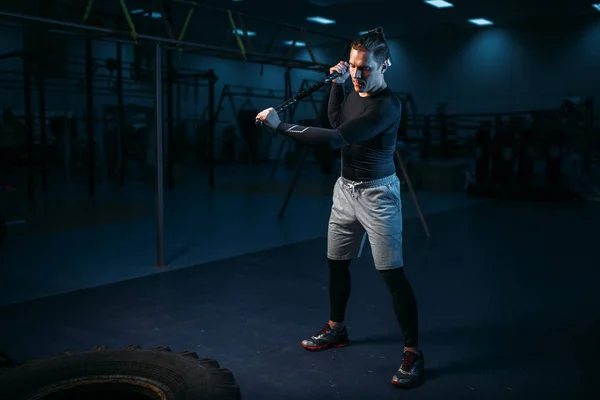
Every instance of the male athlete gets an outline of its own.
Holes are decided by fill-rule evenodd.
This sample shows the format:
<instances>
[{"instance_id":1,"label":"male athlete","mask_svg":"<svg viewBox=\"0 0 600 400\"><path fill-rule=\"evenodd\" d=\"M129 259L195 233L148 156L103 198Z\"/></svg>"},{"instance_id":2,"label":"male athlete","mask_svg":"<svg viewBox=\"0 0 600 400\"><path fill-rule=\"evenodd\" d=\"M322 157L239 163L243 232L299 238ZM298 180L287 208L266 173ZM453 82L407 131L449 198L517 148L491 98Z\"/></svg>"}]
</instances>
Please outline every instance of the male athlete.
<instances>
[{"instance_id":1,"label":"male athlete","mask_svg":"<svg viewBox=\"0 0 600 400\"><path fill-rule=\"evenodd\" d=\"M277 132L310 146L324 146L333 149L341 148L342 170L333 190L333 203L329 220L327 256L329 269L330 318L326 326L309 339L302 341L302 346L309 350L322 350L334 347L343 347L349 344L348 332L344 322L347 302L351 291L350 262L361 255L365 237L369 239L375 266L391 292L394 310L404 338L404 347L402 364L391 380L393 385L406 388L422 383L424 374L424 357L418 346L418 317L416 300L410 284L404 274L402 244L402 221L400 187L393 159L401 116L401 103L384 81L384 74L391 64L389 50L381 27L358 38L352 43L349 62L342 61L330 69L330 73L337 72L341 75L333 81L328 108L328 117L333 129L303 126L281 122L276 111L272 107L261 112L256 117L266 125ZM351 77L354 90L345 99L344 82Z\"/></svg>"}]
</instances>

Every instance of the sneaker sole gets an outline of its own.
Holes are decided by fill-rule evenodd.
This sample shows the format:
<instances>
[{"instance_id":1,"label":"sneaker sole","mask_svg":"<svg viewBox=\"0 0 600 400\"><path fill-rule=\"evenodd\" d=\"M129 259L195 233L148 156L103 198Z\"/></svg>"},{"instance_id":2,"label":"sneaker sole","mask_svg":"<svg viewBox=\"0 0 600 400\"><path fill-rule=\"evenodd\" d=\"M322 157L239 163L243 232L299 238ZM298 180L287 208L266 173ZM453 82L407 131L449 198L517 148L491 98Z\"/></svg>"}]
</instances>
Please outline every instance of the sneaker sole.
<instances>
[{"instance_id":1,"label":"sneaker sole","mask_svg":"<svg viewBox=\"0 0 600 400\"><path fill-rule=\"evenodd\" d=\"M301 341L301 346L310 351L320 351L332 348L338 348L345 347L349 346L350 342L337 343L331 344L327 344L319 346L308 346L304 345Z\"/></svg>"}]
</instances>

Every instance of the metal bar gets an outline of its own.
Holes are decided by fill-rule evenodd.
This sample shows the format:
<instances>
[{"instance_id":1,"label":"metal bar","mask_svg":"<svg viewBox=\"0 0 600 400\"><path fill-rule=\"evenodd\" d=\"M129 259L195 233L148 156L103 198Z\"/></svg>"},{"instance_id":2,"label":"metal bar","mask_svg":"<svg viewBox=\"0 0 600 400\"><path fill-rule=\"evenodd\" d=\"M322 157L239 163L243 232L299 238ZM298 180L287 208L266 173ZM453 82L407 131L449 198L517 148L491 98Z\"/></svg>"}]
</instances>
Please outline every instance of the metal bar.
<instances>
[{"instance_id":1,"label":"metal bar","mask_svg":"<svg viewBox=\"0 0 600 400\"><path fill-rule=\"evenodd\" d=\"M232 95L230 91L228 89L227 94L227 98L229 101L234 121L234 123L240 131L242 133L241 138L245 145L246 151L249 151L248 144L248 143L244 135L243 136L242 128L240 125L238 117L238 111L235 105L235 103Z\"/></svg>"},{"instance_id":2,"label":"metal bar","mask_svg":"<svg viewBox=\"0 0 600 400\"><path fill-rule=\"evenodd\" d=\"M254 53L255 51L254 47L252 44L252 42L244 21L242 17L239 13L236 13L241 28L244 33L244 37L246 41L247 45L250 50L250 52Z\"/></svg>"},{"instance_id":3,"label":"metal bar","mask_svg":"<svg viewBox=\"0 0 600 400\"><path fill-rule=\"evenodd\" d=\"M166 31L168 36L172 39L176 38L173 33L170 21L172 20L172 9L171 4L165 5L163 0L154 0L153 9L157 9L163 16L162 20L164 21Z\"/></svg>"},{"instance_id":4,"label":"metal bar","mask_svg":"<svg viewBox=\"0 0 600 400\"><path fill-rule=\"evenodd\" d=\"M227 88L245 89L252 92L257 91L277 92L284 92L284 90L280 89L276 89L266 88L256 87L245 85L227 84Z\"/></svg>"},{"instance_id":5,"label":"metal bar","mask_svg":"<svg viewBox=\"0 0 600 400\"><path fill-rule=\"evenodd\" d=\"M237 92L231 92L230 90L230 95L234 97L238 97L257 98L273 99L280 100L284 100L283 96L260 94L253 93Z\"/></svg>"},{"instance_id":6,"label":"metal bar","mask_svg":"<svg viewBox=\"0 0 600 400\"><path fill-rule=\"evenodd\" d=\"M87 32L103 33L107 36L122 36L126 37L130 36L130 32L79 24L75 23L12 12L1 10L0 16L8 17L28 21L32 21L76 29L80 29ZM145 40L164 45L165 48L169 46L175 48L178 46L187 46L193 49L218 52L213 57L240 59L240 54L238 50L228 49L222 47L182 41L161 37L143 34L136 34L137 41ZM258 53L246 53L247 61L257 63L266 63L276 65L280 62L283 65L293 65L294 68L315 69L320 68L311 62L300 60L291 60L287 58ZM121 40L125 43L135 43L131 40Z\"/></svg>"},{"instance_id":7,"label":"metal bar","mask_svg":"<svg viewBox=\"0 0 600 400\"><path fill-rule=\"evenodd\" d=\"M283 155L285 145L289 143L287 139L282 138L280 144L273 168L271 172L271 179L275 179L274 178L279 166L280 160ZM286 71L284 75L284 97L287 99L291 98L291 79L290 68L286 68ZM289 121L289 116L290 110L287 108L283 108L284 115L282 120ZM270 147L274 136L270 134L268 147L268 151L270 151ZM259 126L263 123L257 120L256 125Z\"/></svg>"},{"instance_id":8,"label":"metal bar","mask_svg":"<svg viewBox=\"0 0 600 400\"><path fill-rule=\"evenodd\" d=\"M167 162L167 184L169 190L173 190L175 186L174 179L174 159L172 150L174 141L174 90L173 92L175 78L176 74L173 65L173 55L172 51L167 51L166 57L167 67L167 78L166 87L167 91L166 96L167 130L167 148L165 153Z\"/></svg>"},{"instance_id":9,"label":"metal bar","mask_svg":"<svg viewBox=\"0 0 600 400\"><path fill-rule=\"evenodd\" d=\"M291 68L286 68L285 77L284 75L285 95L286 99L288 99L292 98L292 94L291 73ZM284 112L284 117L286 121L289 121L292 117L291 112L292 111L287 108L283 108Z\"/></svg>"},{"instance_id":10,"label":"metal bar","mask_svg":"<svg viewBox=\"0 0 600 400\"><path fill-rule=\"evenodd\" d=\"M273 66L288 67L294 69L302 69L320 72L326 72L322 66L316 65L308 61L298 60L258 53L245 53L247 58L244 62L273 65ZM239 52L231 51L229 49L220 47L216 47L210 50L196 49L188 49L187 54L200 54L208 57L212 57L224 59L238 60L239 61L243 60ZM171 46L165 46L165 48L174 48Z\"/></svg>"},{"instance_id":11,"label":"metal bar","mask_svg":"<svg viewBox=\"0 0 600 400\"><path fill-rule=\"evenodd\" d=\"M201 73L182 73L178 72L177 75L177 80L180 81L184 78L188 78L199 79L197 78L208 80L214 78L214 74L211 69L210 71L205 72ZM194 82L195 85L198 82Z\"/></svg>"},{"instance_id":12,"label":"metal bar","mask_svg":"<svg viewBox=\"0 0 600 400\"><path fill-rule=\"evenodd\" d=\"M536 113L552 113L558 111L554 109L539 109L537 110L529 110L513 111L501 112L479 113L452 114L447 114L447 118L484 118L502 116L508 116L529 114Z\"/></svg>"},{"instance_id":13,"label":"metal bar","mask_svg":"<svg viewBox=\"0 0 600 400\"><path fill-rule=\"evenodd\" d=\"M302 33L308 51L312 61L317 65L321 65L317 60L312 48L309 43L308 36L305 30L303 30Z\"/></svg>"},{"instance_id":14,"label":"metal bar","mask_svg":"<svg viewBox=\"0 0 600 400\"><path fill-rule=\"evenodd\" d=\"M174 156L173 152L174 136L174 85L177 75L173 63L173 50L168 50L165 55L166 57L166 67L167 75L166 90L167 136L167 144L165 153L167 164L167 186L169 190L175 189L174 166ZM155 4L163 15L166 27L167 33L170 39L176 38L173 34L170 23L172 16L172 6L163 4L163 0L154 0Z\"/></svg>"},{"instance_id":15,"label":"metal bar","mask_svg":"<svg viewBox=\"0 0 600 400\"><path fill-rule=\"evenodd\" d=\"M299 161L296 167L296 170L294 174L293 179L289 187L287 192L283 203L278 214L278 219L283 219L284 214L286 210L294 190L296 186L304 166L305 161L311 148L307 146L303 146L302 153Z\"/></svg>"},{"instance_id":16,"label":"metal bar","mask_svg":"<svg viewBox=\"0 0 600 400\"><path fill-rule=\"evenodd\" d=\"M55 77L56 78L48 77L46 78L47 84L52 84L52 82L60 82L62 83L72 81L73 86L80 80L85 77L85 72L70 71L72 72L67 76ZM183 84L187 84L192 85L186 79L210 79L211 75L206 73L198 74L183 74L177 71L177 81ZM17 75L22 76L22 70L14 69L4 69L0 68L0 73L5 74ZM85 67L85 56L82 57L83 62L74 61L72 58L78 57L74 55L69 58L69 64L73 66L81 66ZM112 80L112 74L96 72L95 77L104 80ZM254 90L277 91L274 89L260 88L247 86L235 86ZM130 92L135 92L154 93L153 90L141 90L131 89ZM100 84L98 88L105 88L106 91L112 93L112 89L105 84ZM100 58L96 57L97 62L107 61L112 60L109 58ZM45 59L53 62L58 61L56 58L48 57ZM200 86L206 87L209 85L200 83ZM123 63L120 65L127 65L127 63ZM178 79L182 77L187 78L185 79ZM117 42L117 44L122 44L124 43ZM13 81L9 79L8 81Z\"/></svg>"},{"instance_id":17,"label":"metal bar","mask_svg":"<svg viewBox=\"0 0 600 400\"><path fill-rule=\"evenodd\" d=\"M402 175L408 186L409 190L411 196L426 235L429 240L431 237L429 229L421 209L420 204L418 200L410 179L407 173L405 166L398 149L396 149L394 153L395 160L399 164L401 171Z\"/></svg>"},{"instance_id":18,"label":"metal bar","mask_svg":"<svg viewBox=\"0 0 600 400\"><path fill-rule=\"evenodd\" d=\"M45 84L43 73L40 71L38 74L38 97L39 117L41 141L41 156L42 180L42 188L43 192L47 192L48 187L47 174L47 149L46 115Z\"/></svg>"},{"instance_id":19,"label":"metal bar","mask_svg":"<svg viewBox=\"0 0 600 400\"><path fill-rule=\"evenodd\" d=\"M217 79L215 74L214 76L214 70L210 70L213 72L213 78L209 80L209 99L208 103L209 115L209 135L208 152L209 174L209 185L211 189L215 189L215 160L214 153L215 137L216 121L215 98L215 84Z\"/></svg>"},{"instance_id":20,"label":"metal bar","mask_svg":"<svg viewBox=\"0 0 600 400\"><path fill-rule=\"evenodd\" d=\"M163 157L163 125L162 114L163 110L162 99L162 49L160 44L156 44L155 75L155 151L156 177L156 220L157 236L156 240L157 250L157 262L156 266L160 268L164 267L164 187L164 178L163 174L164 170Z\"/></svg>"},{"instance_id":21,"label":"metal bar","mask_svg":"<svg viewBox=\"0 0 600 400\"><path fill-rule=\"evenodd\" d=\"M296 50L296 46L297 40L295 39L293 39L289 47L287 54L286 59L291 59L292 54L294 54L294 50Z\"/></svg>"},{"instance_id":22,"label":"metal bar","mask_svg":"<svg viewBox=\"0 0 600 400\"><path fill-rule=\"evenodd\" d=\"M275 160L271 173L271 179L274 179L276 173L284 150L285 145L287 144L287 140L282 138L280 142L280 144ZM269 151L270 149L270 145L272 141L271 140L273 135L270 136L269 145Z\"/></svg>"},{"instance_id":23,"label":"metal bar","mask_svg":"<svg viewBox=\"0 0 600 400\"><path fill-rule=\"evenodd\" d=\"M126 140L125 142L126 119L124 107L123 84L123 64L122 43L116 43L116 56L118 67L116 77L117 81L116 84L119 127L118 131L119 149L119 182L122 187L125 183L125 157L126 151L125 146Z\"/></svg>"},{"instance_id":24,"label":"metal bar","mask_svg":"<svg viewBox=\"0 0 600 400\"><path fill-rule=\"evenodd\" d=\"M181 83L177 82L175 88L176 86L175 94L176 94L175 98L176 100L175 104L176 114L175 119L180 122L182 121L181 116Z\"/></svg>"},{"instance_id":25,"label":"metal bar","mask_svg":"<svg viewBox=\"0 0 600 400\"><path fill-rule=\"evenodd\" d=\"M271 37L271 39L267 45L265 54L269 54L275 42L275 40L277 36L281 30L281 26L276 26L276 27ZM263 70L261 67L261 71L260 75L262 76L263 74Z\"/></svg>"},{"instance_id":26,"label":"metal bar","mask_svg":"<svg viewBox=\"0 0 600 400\"><path fill-rule=\"evenodd\" d=\"M583 142L585 144L582 150L582 159L580 172L585 175L587 175L591 172L592 164L592 160L594 145L594 105L595 99L589 98L586 102L583 120Z\"/></svg>"},{"instance_id":27,"label":"metal bar","mask_svg":"<svg viewBox=\"0 0 600 400\"><path fill-rule=\"evenodd\" d=\"M215 117L218 122L220 114L224 109L223 104L226 98L228 98L229 85L225 84L222 87L221 95L217 104L215 113Z\"/></svg>"},{"instance_id":28,"label":"metal bar","mask_svg":"<svg viewBox=\"0 0 600 400\"><path fill-rule=\"evenodd\" d=\"M303 31L323 37L327 38L336 39L342 41L347 41L350 39L343 37L334 35L315 31L307 29L290 24L280 22L272 20L267 18L255 16L248 15L243 13L235 12L238 16L251 20L259 21L275 25L279 27L283 27L288 28L292 30L299 31ZM198 3L194 1L184 0L173 0L170 2L188 5L196 7L204 8L209 9L214 11L218 11L226 13L228 10L221 8L204 4Z\"/></svg>"},{"instance_id":29,"label":"metal bar","mask_svg":"<svg viewBox=\"0 0 600 400\"><path fill-rule=\"evenodd\" d=\"M86 96L86 118L88 146L88 163L89 185L89 196L93 198L95 194L95 155L94 132L94 125L93 92L93 71L94 63L92 51L92 39L86 36L85 43L86 77L86 88L85 92Z\"/></svg>"},{"instance_id":30,"label":"metal bar","mask_svg":"<svg viewBox=\"0 0 600 400\"><path fill-rule=\"evenodd\" d=\"M47 90L48 93L57 94L81 94L80 92L72 90L65 89L65 84L63 83L52 84L46 83L46 86L49 87L57 88L57 90ZM150 92L134 91L127 91L129 99L148 99L151 94ZM15 90L22 89L22 85L17 84L13 81L4 80L0 79L0 83L11 83L11 85L0 85L0 89L9 90ZM96 93L109 95L115 92L108 92L107 86L94 86L94 92ZM79 117L75 119L86 119L83 117Z\"/></svg>"},{"instance_id":31,"label":"metal bar","mask_svg":"<svg viewBox=\"0 0 600 400\"><path fill-rule=\"evenodd\" d=\"M67 183L70 186L72 182L71 175L72 177L71 162L72 146L71 141L74 129L75 129L71 123L75 118L69 118L68 114L65 110L64 112L63 118L65 126L63 138L64 138L65 172Z\"/></svg>"},{"instance_id":32,"label":"metal bar","mask_svg":"<svg viewBox=\"0 0 600 400\"><path fill-rule=\"evenodd\" d=\"M61 81L57 82L53 82L46 80L45 85L47 90L50 87L63 89L61 90L52 90L51 93L58 93L65 94L72 93L81 94L81 92L70 84L70 82ZM145 90L130 89L123 92L128 94L128 97L143 98L147 99L149 95L152 96L154 92ZM3 89L10 90L18 90L21 86L13 79L0 79L0 83L5 83L10 84L2 86ZM94 93L105 94L114 94L106 85L97 84L99 85L94 85ZM104 79L104 77L96 75L94 76L100 80ZM71 87L70 91L65 87Z\"/></svg>"},{"instance_id":33,"label":"metal bar","mask_svg":"<svg viewBox=\"0 0 600 400\"><path fill-rule=\"evenodd\" d=\"M31 82L31 72L30 57L26 55L22 58L23 64L23 71L24 75L23 79L24 101L25 132L26 136L26 148L27 170L27 183L28 197L29 201L35 201L35 170L33 126L32 105Z\"/></svg>"}]
</instances>

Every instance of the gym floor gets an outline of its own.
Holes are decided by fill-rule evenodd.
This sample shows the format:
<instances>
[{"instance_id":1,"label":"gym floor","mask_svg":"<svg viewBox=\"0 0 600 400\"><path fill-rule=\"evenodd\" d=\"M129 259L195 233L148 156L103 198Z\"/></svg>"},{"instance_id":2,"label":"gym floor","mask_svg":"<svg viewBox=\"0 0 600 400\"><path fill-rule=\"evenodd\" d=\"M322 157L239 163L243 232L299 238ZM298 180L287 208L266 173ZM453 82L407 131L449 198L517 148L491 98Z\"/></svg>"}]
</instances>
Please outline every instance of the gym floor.
<instances>
[{"instance_id":1,"label":"gym floor","mask_svg":"<svg viewBox=\"0 0 600 400\"><path fill-rule=\"evenodd\" d=\"M374 270L368 249L353 265L353 288L347 320L352 346L313 354L300 347L300 341L319 330L328 318L326 247L326 230L332 180L318 175L314 168L307 168L282 220L276 220L290 176L281 172L277 184L267 184L270 166L253 168L219 167L215 193L209 191L205 173L186 180L184 187L167 193L165 215L167 268L156 269L153 186L130 184L120 190L106 184L99 186L96 201L85 200L85 186L70 190L68 203L60 185L40 203L25 210L32 223L12 227L0 254L2 287L0 291L0 347L17 360L51 357L61 350L84 351L102 344L116 349L133 343L146 347L165 345L176 351L193 350L203 357L214 358L233 372L245 399L273 399L520 398L598 398L600 391L593 379L598 372L600 322L597 286L600 276L594 254L600 209L597 203L558 204L471 200L461 193L417 193L433 237L427 240L407 191L403 200L406 271L419 298L421 346L425 353L427 382L423 387L401 392L388 383L401 360L402 340L383 282Z\"/></svg>"}]
</instances>

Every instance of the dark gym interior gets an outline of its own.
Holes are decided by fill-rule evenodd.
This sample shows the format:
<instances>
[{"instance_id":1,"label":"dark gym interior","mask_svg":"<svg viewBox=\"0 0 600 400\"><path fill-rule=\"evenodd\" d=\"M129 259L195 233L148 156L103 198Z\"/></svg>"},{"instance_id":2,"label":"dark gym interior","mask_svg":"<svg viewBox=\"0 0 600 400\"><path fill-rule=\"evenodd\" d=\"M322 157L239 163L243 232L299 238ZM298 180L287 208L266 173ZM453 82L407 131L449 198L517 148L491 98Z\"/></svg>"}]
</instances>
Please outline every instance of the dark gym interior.
<instances>
[{"instance_id":1,"label":"dark gym interior","mask_svg":"<svg viewBox=\"0 0 600 400\"><path fill-rule=\"evenodd\" d=\"M600 315L598 241L600 186L600 1L464 0L357 1L345 0L206 0L24 0L0 5L0 400L102 398L163 399L599 399ZM352 265L352 290L346 323L353 339L349 347L309 353L299 344L328 320L327 230L333 188L341 169L340 151L309 148L254 123L257 112L298 99L280 111L282 121L311 126L328 126L329 68L347 58L353 38L381 25L385 30L393 61L385 80L403 105L397 141L397 172L401 185L405 269L418 299L420 343L426 357L424 385L404 391L388 382L401 361L403 340L384 283L375 271L370 247Z\"/></svg>"}]
</instances>

